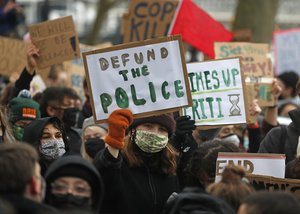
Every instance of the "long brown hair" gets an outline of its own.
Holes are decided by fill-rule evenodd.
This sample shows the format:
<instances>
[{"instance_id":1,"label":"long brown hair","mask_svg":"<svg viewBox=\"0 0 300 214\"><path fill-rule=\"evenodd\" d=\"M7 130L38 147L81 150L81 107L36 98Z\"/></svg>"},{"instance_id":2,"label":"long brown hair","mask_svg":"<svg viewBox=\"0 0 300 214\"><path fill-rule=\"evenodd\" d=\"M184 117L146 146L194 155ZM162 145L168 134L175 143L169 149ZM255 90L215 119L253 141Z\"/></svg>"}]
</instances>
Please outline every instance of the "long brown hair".
<instances>
[{"instance_id":1,"label":"long brown hair","mask_svg":"<svg viewBox=\"0 0 300 214\"><path fill-rule=\"evenodd\" d=\"M159 152L154 154L151 158L151 163L146 163L145 159L143 156L142 152L135 143L134 140L134 130L131 130L130 134L126 137L125 142L125 147L123 151L125 158L129 165L129 167L139 167L145 164L149 166L151 171L161 174L170 175L175 174L177 165L176 166L176 161L177 155L173 147L169 142L167 145L163 150Z\"/></svg>"}]
</instances>

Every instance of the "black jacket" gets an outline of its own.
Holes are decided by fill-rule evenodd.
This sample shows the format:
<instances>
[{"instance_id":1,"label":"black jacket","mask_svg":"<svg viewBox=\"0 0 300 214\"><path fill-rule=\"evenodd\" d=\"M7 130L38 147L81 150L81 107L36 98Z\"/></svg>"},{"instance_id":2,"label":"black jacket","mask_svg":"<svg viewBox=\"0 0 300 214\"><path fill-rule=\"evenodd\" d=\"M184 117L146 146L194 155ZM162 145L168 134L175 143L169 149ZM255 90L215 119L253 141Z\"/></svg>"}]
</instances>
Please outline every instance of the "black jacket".
<instances>
[{"instance_id":1,"label":"black jacket","mask_svg":"<svg viewBox=\"0 0 300 214\"><path fill-rule=\"evenodd\" d=\"M161 175L150 171L148 167L144 166L140 167L130 167L125 159L120 153L118 159L114 158L109 152L108 149L104 149L97 154L94 160L96 166L103 177L106 189L103 206L102 213L129 214L157 214L161 213L168 198L173 192L178 192L179 186L177 176Z\"/></svg>"},{"instance_id":2,"label":"black jacket","mask_svg":"<svg viewBox=\"0 0 300 214\"><path fill-rule=\"evenodd\" d=\"M21 196L10 194L12 195L2 195L0 196L9 203L14 210L15 212L13 213L18 214L55 214L57 213L58 214L58 211L52 207L49 206L41 203L38 203L32 200L25 198Z\"/></svg>"},{"instance_id":3,"label":"black jacket","mask_svg":"<svg viewBox=\"0 0 300 214\"><path fill-rule=\"evenodd\" d=\"M262 153L272 153L285 154L286 156L286 164L295 158L298 144L298 139L300 135L300 110L296 109L289 112L289 115L292 121L293 122L286 127L276 127L270 130L263 140L260 145L259 151L257 152Z\"/></svg>"}]
</instances>

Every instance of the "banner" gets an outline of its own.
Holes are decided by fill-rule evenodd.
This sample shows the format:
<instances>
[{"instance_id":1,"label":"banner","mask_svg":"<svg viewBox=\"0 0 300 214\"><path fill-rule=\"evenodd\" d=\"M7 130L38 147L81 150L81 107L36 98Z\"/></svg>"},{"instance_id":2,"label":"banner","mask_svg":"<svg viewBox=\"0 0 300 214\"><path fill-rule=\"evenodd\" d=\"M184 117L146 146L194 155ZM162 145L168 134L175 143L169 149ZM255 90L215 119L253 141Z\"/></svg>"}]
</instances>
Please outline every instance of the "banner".
<instances>
[{"instance_id":1,"label":"banner","mask_svg":"<svg viewBox=\"0 0 300 214\"><path fill-rule=\"evenodd\" d=\"M34 43L39 50L40 57L38 58L37 63L38 68L43 68L69 60L80 57L79 43L77 34L73 20L71 15L66 17L40 23L29 27L29 30L32 42Z\"/></svg>"},{"instance_id":2,"label":"banner","mask_svg":"<svg viewBox=\"0 0 300 214\"><path fill-rule=\"evenodd\" d=\"M300 198L300 180L296 179L285 179L277 178L269 176L251 175L252 174L248 175L247 176L248 181L249 179L251 185L257 190L262 190L270 192L277 191L283 191L290 192L295 195L299 200Z\"/></svg>"},{"instance_id":3,"label":"banner","mask_svg":"<svg viewBox=\"0 0 300 214\"><path fill-rule=\"evenodd\" d=\"M134 41L143 41L143 40L167 35L171 22L175 13L178 2L178 0L154 0L150 1L140 0L131 0L129 7L129 12L123 15L122 19L122 23L123 43L133 42Z\"/></svg>"},{"instance_id":4,"label":"banner","mask_svg":"<svg viewBox=\"0 0 300 214\"><path fill-rule=\"evenodd\" d=\"M95 121L99 121L107 119L111 112L116 109L123 108L129 108L135 114L139 114L139 116L154 114L158 111L164 110L170 112L178 109L178 108L192 104L189 87L182 43L180 36L174 36L120 45L109 48L83 53L83 57Z\"/></svg>"},{"instance_id":5,"label":"banner","mask_svg":"<svg viewBox=\"0 0 300 214\"><path fill-rule=\"evenodd\" d=\"M8 76L15 72L16 73L21 73L25 66L26 66L27 58L26 60L27 46L28 44L20 40L3 37L0 36L0 73L4 75L8 75Z\"/></svg>"},{"instance_id":6,"label":"banner","mask_svg":"<svg viewBox=\"0 0 300 214\"><path fill-rule=\"evenodd\" d=\"M221 175L224 169L228 165L237 165L241 166L245 168L248 174L271 176L279 178L284 178L285 174L285 154L278 154L246 153L237 153L223 152L219 152L216 164L216 181L221 181Z\"/></svg>"},{"instance_id":7,"label":"banner","mask_svg":"<svg viewBox=\"0 0 300 214\"><path fill-rule=\"evenodd\" d=\"M287 71L293 70L294 71L300 75L300 52L299 48L300 40L300 28L296 28L298 29L292 29L280 31L276 31L273 36L273 40L275 49L275 64L276 74L279 75L284 72Z\"/></svg>"},{"instance_id":8,"label":"banner","mask_svg":"<svg viewBox=\"0 0 300 214\"><path fill-rule=\"evenodd\" d=\"M215 125L235 124L246 123L246 119L244 95L244 84L243 75L240 68L239 58L235 58L231 59L227 59L194 63L187 64L188 74L191 93L192 94L193 106L184 108L182 113L185 115L189 115L192 119L196 121L196 125L210 125L217 126Z\"/></svg>"},{"instance_id":9,"label":"banner","mask_svg":"<svg viewBox=\"0 0 300 214\"><path fill-rule=\"evenodd\" d=\"M241 57L241 64L242 68L245 78L246 84L253 84L255 93L253 99L258 99L259 105L262 107L275 105L275 99L271 92L272 87L272 83L274 76L271 60L267 56L269 49L269 45L267 44L250 43L240 42L234 42L224 43L216 42L214 45L215 54L218 59L230 57Z\"/></svg>"}]
</instances>

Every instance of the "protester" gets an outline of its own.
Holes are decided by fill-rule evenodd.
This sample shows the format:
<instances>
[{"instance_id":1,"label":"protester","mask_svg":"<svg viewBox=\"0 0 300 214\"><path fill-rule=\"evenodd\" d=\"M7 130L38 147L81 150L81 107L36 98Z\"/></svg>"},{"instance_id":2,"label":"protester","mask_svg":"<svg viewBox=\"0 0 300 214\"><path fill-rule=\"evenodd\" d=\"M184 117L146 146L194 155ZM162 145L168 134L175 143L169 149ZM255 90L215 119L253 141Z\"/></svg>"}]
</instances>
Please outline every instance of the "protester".
<instances>
[{"instance_id":1,"label":"protester","mask_svg":"<svg viewBox=\"0 0 300 214\"><path fill-rule=\"evenodd\" d=\"M286 165L285 178L296 179L300 179L300 156L296 157L295 159L291 161Z\"/></svg>"},{"instance_id":2,"label":"protester","mask_svg":"<svg viewBox=\"0 0 300 214\"><path fill-rule=\"evenodd\" d=\"M175 131L175 121L172 114L165 114L137 119L132 122L133 118L131 111L126 109L121 109L113 111L108 119L108 134L105 138L105 142L108 146L103 150L98 153L93 161L103 177L106 189L102 212L115 213L141 213L150 214L161 213L164 205L171 193L178 192L179 188L178 181L176 175L176 153L169 142ZM125 133L127 127L130 135L125 140Z\"/></svg>"},{"instance_id":3,"label":"protester","mask_svg":"<svg viewBox=\"0 0 300 214\"><path fill-rule=\"evenodd\" d=\"M244 168L237 166L227 166L222 173L222 178L220 182L215 183L211 184L207 187L207 191L211 194L217 197L224 199L227 203L231 205L233 209L237 211L240 205L242 200L246 197L254 193L256 193L255 192L254 188L250 185L248 180L246 178L246 173Z\"/></svg>"},{"instance_id":4,"label":"protester","mask_svg":"<svg viewBox=\"0 0 300 214\"><path fill-rule=\"evenodd\" d=\"M102 139L106 136L108 132L107 127L108 129L107 124L95 124L93 116L84 120L82 131L82 137L81 154L83 158L91 162L93 162L93 160L95 156L100 150L105 148L105 144L103 140L100 139Z\"/></svg>"},{"instance_id":5,"label":"protester","mask_svg":"<svg viewBox=\"0 0 300 214\"><path fill-rule=\"evenodd\" d=\"M221 199L211 195L196 187L186 187L182 192L177 195L167 203L165 210L162 214L175 214L190 213L194 213L221 214L234 214L236 213L226 202Z\"/></svg>"},{"instance_id":6,"label":"protester","mask_svg":"<svg viewBox=\"0 0 300 214\"><path fill-rule=\"evenodd\" d=\"M297 105L300 105L300 100L298 96L297 95L297 83L299 79L299 78L298 74L294 71L285 71L277 77L279 84L282 89L282 91L279 97L278 106L281 107L281 105L282 105L289 102L294 103Z\"/></svg>"},{"instance_id":7,"label":"protester","mask_svg":"<svg viewBox=\"0 0 300 214\"><path fill-rule=\"evenodd\" d=\"M15 139L12 132L12 129L9 123L7 116L7 109L3 106L0 105L0 128L0 144L3 143L11 143L15 142Z\"/></svg>"},{"instance_id":8,"label":"protester","mask_svg":"<svg viewBox=\"0 0 300 214\"><path fill-rule=\"evenodd\" d=\"M216 171L216 162L219 152L240 152L239 148L233 143L225 142L220 139L213 139L213 140L205 142L199 145L199 146L193 153L189 161L186 171L187 175L185 183L185 187L191 186L200 188L204 190L207 186L215 181Z\"/></svg>"},{"instance_id":9,"label":"protester","mask_svg":"<svg viewBox=\"0 0 300 214\"><path fill-rule=\"evenodd\" d=\"M15 210L15 214L28 214L26 213L39 214L43 213L46 214L51 213L55 213L55 209L40 203L43 199L44 190L45 186L43 179L40 173L40 167L38 163L38 155L34 148L27 144L21 143L17 143L13 144L1 144L0 147L0 197L6 200L12 205Z\"/></svg>"},{"instance_id":10,"label":"protester","mask_svg":"<svg viewBox=\"0 0 300 214\"><path fill-rule=\"evenodd\" d=\"M47 117L45 118L41 118L34 121L24 129L23 141L28 143L35 147L38 152L40 158L40 162L42 175L44 175L48 167L57 159L69 151L69 145L68 141L62 122L58 118L54 117Z\"/></svg>"},{"instance_id":11,"label":"protester","mask_svg":"<svg viewBox=\"0 0 300 214\"><path fill-rule=\"evenodd\" d=\"M284 192L259 192L259 193L251 195L243 200L241 205L238 211L238 214L270 214L268 213L277 214L299 214L300 212L300 206L299 202L295 196L290 193Z\"/></svg>"},{"instance_id":12,"label":"protester","mask_svg":"<svg viewBox=\"0 0 300 214\"><path fill-rule=\"evenodd\" d=\"M294 159L295 157L300 155L300 150L298 149L299 145L299 141L300 129L299 131L300 123L300 110L296 109L289 112L289 115L292 121L292 123L287 126L276 127L270 130L261 143L258 152L261 153L272 153L285 154L286 156L286 163L287 163Z\"/></svg>"},{"instance_id":13,"label":"protester","mask_svg":"<svg viewBox=\"0 0 300 214\"><path fill-rule=\"evenodd\" d=\"M99 213L103 197L104 192L104 188L103 184L102 179L97 170L93 165L79 156L70 155L61 158L54 162L49 168L46 173L45 178L47 186L46 193L45 202L48 204L53 206L58 209L67 211L71 212L76 210L89 211L92 213Z\"/></svg>"},{"instance_id":14,"label":"protester","mask_svg":"<svg viewBox=\"0 0 300 214\"><path fill-rule=\"evenodd\" d=\"M19 19L19 15L21 12L21 7L19 4L12 0L1 0L0 3L0 35L5 36L15 36L17 35L15 31L16 26L18 25L20 21Z\"/></svg>"},{"instance_id":15,"label":"protester","mask_svg":"<svg viewBox=\"0 0 300 214\"><path fill-rule=\"evenodd\" d=\"M20 92L19 96L14 98L9 102L8 107L8 113L9 121L12 127L13 133L14 136L16 140L21 141L23 137L24 129L25 125L26 126L36 119L40 118L40 115L39 104L33 100L30 96L30 92L26 90L24 90Z\"/></svg>"},{"instance_id":16,"label":"protester","mask_svg":"<svg viewBox=\"0 0 300 214\"><path fill-rule=\"evenodd\" d=\"M76 99L79 98L77 94L73 89L65 87L50 87L44 90L39 101L41 108L41 113L42 117L58 117L63 122L70 144L70 150L74 153L80 154L81 141L81 137L78 129L74 128L80 116L80 112L78 108L75 108Z\"/></svg>"}]
</instances>

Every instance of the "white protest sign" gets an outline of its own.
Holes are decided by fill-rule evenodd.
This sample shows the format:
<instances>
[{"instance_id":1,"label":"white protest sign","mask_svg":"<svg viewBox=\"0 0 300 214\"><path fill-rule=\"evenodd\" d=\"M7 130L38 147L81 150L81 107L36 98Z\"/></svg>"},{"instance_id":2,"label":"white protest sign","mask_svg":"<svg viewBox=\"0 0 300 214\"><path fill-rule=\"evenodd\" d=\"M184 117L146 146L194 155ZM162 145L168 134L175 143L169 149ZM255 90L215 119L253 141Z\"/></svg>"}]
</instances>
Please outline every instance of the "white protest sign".
<instances>
[{"instance_id":1,"label":"white protest sign","mask_svg":"<svg viewBox=\"0 0 300 214\"><path fill-rule=\"evenodd\" d=\"M300 76L300 47L299 49L300 41L300 29L289 29L291 30L278 31L274 33L274 37L273 40L275 48L275 63L276 71L277 75L278 75L284 72L284 71L293 70L299 74Z\"/></svg>"},{"instance_id":2,"label":"white protest sign","mask_svg":"<svg viewBox=\"0 0 300 214\"><path fill-rule=\"evenodd\" d=\"M221 180L221 175L224 169L228 165L236 165L243 166L246 170L248 174L260 175L271 176L279 178L284 178L285 174L285 154L271 154L243 153L242 153L219 152L216 164L216 180L217 182Z\"/></svg>"},{"instance_id":3,"label":"white protest sign","mask_svg":"<svg viewBox=\"0 0 300 214\"><path fill-rule=\"evenodd\" d=\"M191 116L192 119L196 121L196 125L213 125L236 124L246 123L246 119L244 95L244 82L240 66L239 58L233 58L231 59L227 59L203 62L193 63L187 64L190 87L193 103L193 107L187 107L183 109L183 114Z\"/></svg>"},{"instance_id":4,"label":"white protest sign","mask_svg":"<svg viewBox=\"0 0 300 214\"><path fill-rule=\"evenodd\" d=\"M155 39L120 45L108 48L83 53L85 67L95 120L99 121L107 119L111 112L116 109L123 108L128 108L135 114L150 113L154 114L154 111L159 111L163 110L170 111L184 106L191 105L191 98L187 76L186 67L183 53L182 42L180 36L172 36L164 38Z\"/></svg>"}]
</instances>

